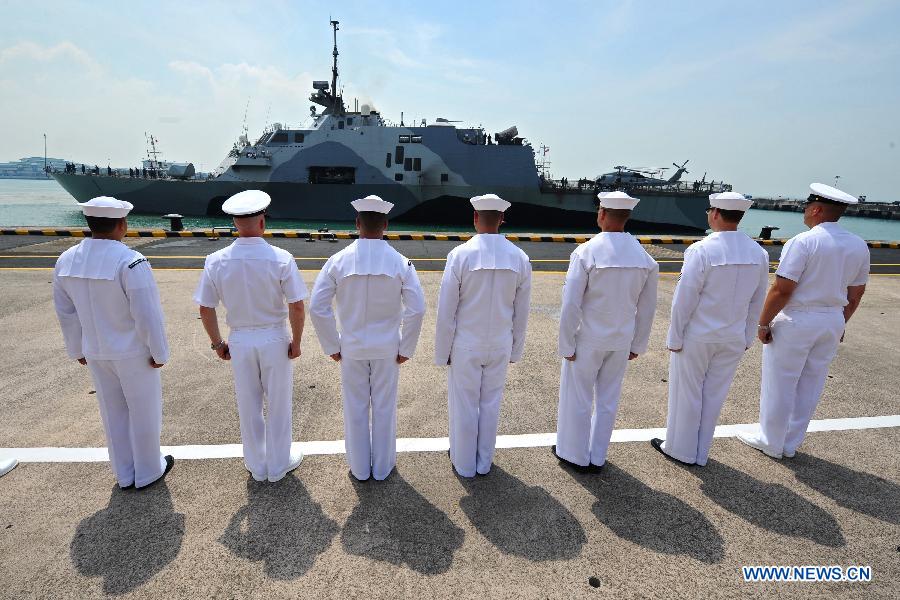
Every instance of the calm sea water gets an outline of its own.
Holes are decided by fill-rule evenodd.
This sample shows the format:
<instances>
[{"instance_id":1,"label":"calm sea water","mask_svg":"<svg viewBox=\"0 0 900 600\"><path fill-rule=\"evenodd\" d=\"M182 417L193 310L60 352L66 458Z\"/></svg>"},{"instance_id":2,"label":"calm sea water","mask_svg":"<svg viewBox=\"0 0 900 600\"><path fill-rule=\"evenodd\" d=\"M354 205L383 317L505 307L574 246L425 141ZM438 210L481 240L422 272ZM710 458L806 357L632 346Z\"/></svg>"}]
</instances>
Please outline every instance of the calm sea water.
<instances>
[{"instance_id":1,"label":"calm sea water","mask_svg":"<svg viewBox=\"0 0 900 600\"><path fill-rule=\"evenodd\" d=\"M0 227L22 226L27 227L82 227L84 223L81 213L72 197L53 180L0 180ZM751 209L741 222L741 229L752 235L758 235L762 226L771 225L779 227L773 236L787 238L806 230L800 213L757 210ZM900 221L843 217L840 223L849 230L868 240L900 240ZM268 225L273 229L316 229L325 225L334 230L353 230L353 224L333 222L326 223L289 220L271 220ZM183 220L187 229L229 225L230 218L189 217ZM153 228L165 225L169 222L157 216L131 215L129 221L131 228ZM405 225L401 222L391 222L391 230L458 231L459 227L413 224ZM583 232L593 233L596 229L592 223L586 223ZM528 231L543 232L532 227ZM508 227L506 231L517 231Z\"/></svg>"}]
</instances>

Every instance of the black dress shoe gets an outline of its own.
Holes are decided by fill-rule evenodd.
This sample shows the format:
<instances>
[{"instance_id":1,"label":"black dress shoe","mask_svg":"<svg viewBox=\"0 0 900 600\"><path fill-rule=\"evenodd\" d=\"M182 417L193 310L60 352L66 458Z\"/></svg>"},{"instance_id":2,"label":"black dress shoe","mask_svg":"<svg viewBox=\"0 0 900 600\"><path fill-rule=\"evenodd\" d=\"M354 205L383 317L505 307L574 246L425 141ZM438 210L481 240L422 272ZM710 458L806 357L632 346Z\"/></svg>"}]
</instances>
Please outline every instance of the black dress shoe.
<instances>
[{"instance_id":1,"label":"black dress shoe","mask_svg":"<svg viewBox=\"0 0 900 600\"><path fill-rule=\"evenodd\" d=\"M365 479L360 479L355 476L352 472L352 470L348 470L348 476L352 482L357 483L363 483L369 481L369 478Z\"/></svg>"},{"instance_id":2,"label":"black dress shoe","mask_svg":"<svg viewBox=\"0 0 900 600\"><path fill-rule=\"evenodd\" d=\"M654 438L650 440L651 446L665 457L670 460L681 465L690 467L695 465L692 463L688 463L676 458L669 455L662 449L663 440L659 438Z\"/></svg>"},{"instance_id":3,"label":"black dress shoe","mask_svg":"<svg viewBox=\"0 0 900 600\"><path fill-rule=\"evenodd\" d=\"M563 465L580 473L600 473L603 467L591 464L585 466L576 464L561 457L556 453L556 445L552 445L551 450L555 458Z\"/></svg>"},{"instance_id":4,"label":"black dress shoe","mask_svg":"<svg viewBox=\"0 0 900 600\"><path fill-rule=\"evenodd\" d=\"M135 489L146 489L163 480L173 467L176 459L171 455L167 455L163 458L166 462L166 466L162 475L158 478L152 482L146 485Z\"/></svg>"},{"instance_id":5,"label":"black dress shoe","mask_svg":"<svg viewBox=\"0 0 900 600\"><path fill-rule=\"evenodd\" d=\"M464 478L458 473L452 460L450 451L448 448L447 453L447 457L450 462L452 471L457 478L465 479L469 479L468 478Z\"/></svg>"}]
</instances>

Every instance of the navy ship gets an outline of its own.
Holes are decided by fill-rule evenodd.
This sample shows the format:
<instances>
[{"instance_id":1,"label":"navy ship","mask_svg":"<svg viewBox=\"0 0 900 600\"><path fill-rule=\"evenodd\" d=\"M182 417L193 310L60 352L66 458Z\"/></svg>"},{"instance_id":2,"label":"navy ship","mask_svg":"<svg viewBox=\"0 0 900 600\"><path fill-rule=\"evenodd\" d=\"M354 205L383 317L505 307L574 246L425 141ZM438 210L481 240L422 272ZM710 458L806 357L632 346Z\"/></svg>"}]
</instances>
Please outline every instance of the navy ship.
<instances>
[{"instance_id":1,"label":"navy ship","mask_svg":"<svg viewBox=\"0 0 900 600\"><path fill-rule=\"evenodd\" d=\"M395 204L390 218L405 223L471 225L470 197L493 192L514 203L506 222L518 228L584 229L592 226L599 191L622 189L641 199L630 222L631 231L701 232L706 229L706 194L731 188L724 184L681 181L684 165L669 179L650 178L638 170L618 167L617 172L573 182L549 177L544 146L540 157L514 126L492 135L482 127L459 127L447 119L395 125L367 104L346 106L338 87L338 21L331 21L334 37L332 81L314 81L309 118L303 128L287 128L276 122L252 143L245 132L216 170L202 177L195 174L193 164L157 168L155 149L149 167L104 173L52 172L53 177L75 198L82 202L99 195L109 195L133 203L136 213L220 216L222 203L233 194L248 189L264 189L273 199L268 211L270 218L333 222L351 221L356 217L350 201L373 193Z\"/></svg>"}]
</instances>

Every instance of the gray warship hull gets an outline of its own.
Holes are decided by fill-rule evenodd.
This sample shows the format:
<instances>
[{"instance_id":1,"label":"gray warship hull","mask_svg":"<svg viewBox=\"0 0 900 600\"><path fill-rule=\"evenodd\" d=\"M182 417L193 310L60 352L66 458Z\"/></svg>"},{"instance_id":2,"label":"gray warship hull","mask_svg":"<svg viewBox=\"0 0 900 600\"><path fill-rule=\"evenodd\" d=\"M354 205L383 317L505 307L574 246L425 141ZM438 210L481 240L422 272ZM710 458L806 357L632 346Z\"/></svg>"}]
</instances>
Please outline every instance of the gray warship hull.
<instances>
[{"instance_id":1,"label":"gray warship hull","mask_svg":"<svg viewBox=\"0 0 900 600\"><path fill-rule=\"evenodd\" d=\"M495 193L512 202L514 206L507 214L507 223L517 228L532 228L586 229L591 227L596 213L596 197L592 190L566 189L542 190L536 186L530 189L512 186L485 187L450 185L348 184L228 181L219 179L198 180L151 179L58 173L53 173L54 179L80 203L100 195L112 196L133 203L135 213L157 215L177 213L187 216L221 216L221 204L231 195L247 189L261 189L273 197L268 212L270 218L323 222L351 222L356 217L350 201L373 193L396 204L391 213L392 220L412 224L469 226L473 211L467 199L478 194ZM705 195L689 195L650 189L630 192L642 200L632 214L631 231L684 233L704 231L707 227L705 210L708 205Z\"/></svg>"},{"instance_id":2,"label":"gray warship hull","mask_svg":"<svg viewBox=\"0 0 900 600\"><path fill-rule=\"evenodd\" d=\"M612 189L600 179L582 179L574 186L547 178L546 163L537 164L535 151L514 125L492 136L482 127L457 127L448 119L439 117L429 124L423 119L410 125L389 123L379 112L364 104L348 111L338 86L337 43L338 21L331 21L334 34L332 80L313 82L309 121L295 129L275 122L252 144L245 131L216 170L206 178L193 178L193 165L163 172L153 136L149 179L145 168L126 177L54 172L53 177L79 202L104 194L133 203L138 213L155 214L177 213L187 216L219 216L223 202L234 193L249 189L263 190L273 198L268 210L271 218L324 222L347 222L356 218L350 202L373 193L395 204L390 217L398 222L470 226L472 215L469 197L493 192L514 204L505 217L511 227L537 229L591 229L597 207L597 192ZM625 189L641 200L632 215L630 226L633 231L699 232L707 228L705 208L707 190L677 182L684 167L661 186Z\"/></svg>"}]
</instances>

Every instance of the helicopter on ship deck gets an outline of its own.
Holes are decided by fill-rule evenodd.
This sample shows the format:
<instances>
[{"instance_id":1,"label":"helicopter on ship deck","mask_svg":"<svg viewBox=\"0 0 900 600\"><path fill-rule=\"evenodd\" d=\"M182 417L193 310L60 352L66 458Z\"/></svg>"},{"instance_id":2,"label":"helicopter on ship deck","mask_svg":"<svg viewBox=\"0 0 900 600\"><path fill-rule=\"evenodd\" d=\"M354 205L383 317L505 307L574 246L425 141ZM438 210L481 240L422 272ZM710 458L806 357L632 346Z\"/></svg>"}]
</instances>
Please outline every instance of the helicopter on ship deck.
<instances>
[{"instance_id":1,"label":"helicopter on ship deck","mask_svg":"<svg viewBox=\"0 0 900 600\"><path fill-rule=\"evenodd\" d=\"M614 167L615 171L598 176L595 181L598 185L616 187L622 186L626 187L637 186L652 187L670 185L677 183L685 173L689 173L686 167L689 159L680 165L672 163L677 170L672 176L667 179L662 178L662 174L670 167L660 167L653 169L641 168L632 168L621 165Z\"/></svg>"}]
</instances>

